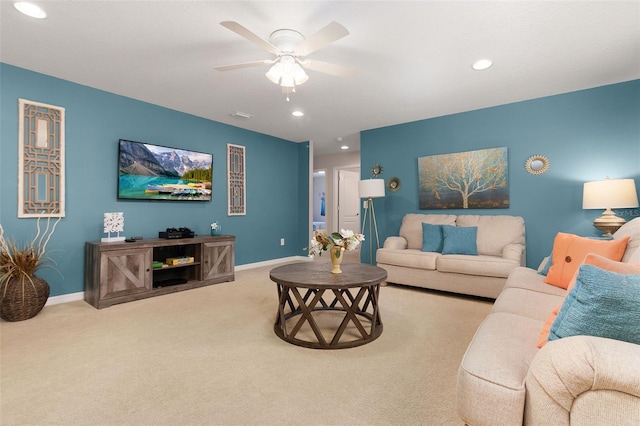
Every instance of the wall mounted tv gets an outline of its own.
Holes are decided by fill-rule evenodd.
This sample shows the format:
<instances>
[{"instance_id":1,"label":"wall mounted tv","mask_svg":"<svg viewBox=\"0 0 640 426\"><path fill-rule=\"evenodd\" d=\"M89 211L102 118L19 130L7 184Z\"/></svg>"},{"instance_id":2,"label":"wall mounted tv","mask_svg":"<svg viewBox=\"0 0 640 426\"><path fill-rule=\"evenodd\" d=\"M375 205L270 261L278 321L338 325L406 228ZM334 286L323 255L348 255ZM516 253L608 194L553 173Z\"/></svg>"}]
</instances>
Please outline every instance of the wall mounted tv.
<instances>
[{"instance_id":1,"label":"wall mounted tv","mask_svg":"<svg viewBox=\"0 0 640 426\"><path fill-rule=\"evenodd\" d=\"M212 167L213 155L211 154L120 139L119 144L118 165L119 169L118 180L118 199L190 201L212 201Z\"/></svg>"}]
</instances>

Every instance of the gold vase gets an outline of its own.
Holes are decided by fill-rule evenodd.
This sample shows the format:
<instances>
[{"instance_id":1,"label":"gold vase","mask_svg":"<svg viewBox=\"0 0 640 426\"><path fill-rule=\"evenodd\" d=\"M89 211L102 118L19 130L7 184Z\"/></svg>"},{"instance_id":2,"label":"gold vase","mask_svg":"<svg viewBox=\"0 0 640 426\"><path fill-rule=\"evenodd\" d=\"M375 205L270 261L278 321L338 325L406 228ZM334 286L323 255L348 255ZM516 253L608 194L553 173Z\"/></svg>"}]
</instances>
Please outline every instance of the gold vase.
<instances>
[{"instance_id":1,"label":"gold vase","mask_svg":"<svg viewBox=\"0 0 640 426\"><path fill-rule=\"evenodd\" d=\"M331 259L332 265L331 273L337 274L342 273L340 266L344 257L344 253L345 249L341 247L334 246L329 250Z\"/></svg>"}]
</instances>

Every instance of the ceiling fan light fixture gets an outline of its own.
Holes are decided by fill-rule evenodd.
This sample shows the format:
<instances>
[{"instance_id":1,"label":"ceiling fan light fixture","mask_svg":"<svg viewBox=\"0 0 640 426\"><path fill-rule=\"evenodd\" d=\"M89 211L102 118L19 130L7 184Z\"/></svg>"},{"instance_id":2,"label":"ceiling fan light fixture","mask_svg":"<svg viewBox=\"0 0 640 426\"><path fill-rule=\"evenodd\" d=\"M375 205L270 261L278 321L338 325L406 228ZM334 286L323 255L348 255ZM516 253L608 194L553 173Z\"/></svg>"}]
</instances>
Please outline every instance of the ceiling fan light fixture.
<instances>
[{"instance_id":1,"label":"ceiling fan light fixture","mask_svg":"<svg viewBox=\"0 0 640 426\"><path fill-rule=\"evenodd\" d=\"M292 74L296 85L300 85L306 82L309 78L308 76L302 67L297 63L294 65Z\"/></svg>"},{"instance_id":2,"label":"ceiling fan light fixture","mask_svg":"<svg viewBox=\"0 0 640 426\"><path fill-rule=\"evenodd\" d=\"M283 74L282 69L282 65L280 62L276 62L269 70L265 75L267 78L275 84L279 84L281 78Z\"/></svg>"},{"instance_id":3,"label":"ceiling fan light fixture","mask_svg":"<svg viewBox=\"0 0 640 426\"><path fill-rule=\"evenodd\" d=\"M280 81L280 86L284 88L295 88L295 81L293 75L285 75L287 74L283 75Z\"/></svg>"}]
</instances>

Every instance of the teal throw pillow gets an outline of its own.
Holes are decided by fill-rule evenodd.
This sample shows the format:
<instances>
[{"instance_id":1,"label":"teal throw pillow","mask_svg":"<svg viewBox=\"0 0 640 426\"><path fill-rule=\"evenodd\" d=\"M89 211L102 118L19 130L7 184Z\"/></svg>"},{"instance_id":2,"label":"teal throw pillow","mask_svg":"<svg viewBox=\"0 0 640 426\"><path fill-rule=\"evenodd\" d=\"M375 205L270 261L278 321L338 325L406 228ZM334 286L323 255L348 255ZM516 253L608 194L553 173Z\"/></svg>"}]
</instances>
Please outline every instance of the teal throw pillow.
<instances>
[{"instance_id":1,"label":"teal throw pillow","mask_svg":"<svg viewBox=\"0 0 640 426\"><path fill-rule=\"evenodd\" d=\"M542 269L537 273L541 275L547 276L550 268L552 266L553 252L551 252L546 263Z\"/></svg>"},{"instance_id":2,"label":"teal throw pillow","mask_svg":"<svg viewBox=\"0 0 640 426\"><path fill-rule=\"evenodd\" d=\"M609 338L628 342L640 345L640 275L632 274L620 274L612 272L590 265L582 265L579 270L575 286L568 294L556 318L551 327L548 339L550 341L565 337L577 335L586 335Z\"/></svg>"},{"instance_id":3,"label":"teal throw pillow","mask_svg":"<svg viewBox=\"0 0 640 426\"><path fill-rule=\"evenodd\" d=\"M447 225L442 225L443 236L444 238L442 253L445 254L453 254L478 255L477 248L477 227L462 227Z\"/></svg>"},{"instance_id":4,"label":"teal throw pillow","mask_svg":"<svg viewBox=\"0 0 640 426\"><path fill-rule=\"evenodd\" d=\"M427 223L422 223L423 239L422 252L442 252L444 239L443 236L442 225L435 225Z\"/></svg>"}]
</instances>

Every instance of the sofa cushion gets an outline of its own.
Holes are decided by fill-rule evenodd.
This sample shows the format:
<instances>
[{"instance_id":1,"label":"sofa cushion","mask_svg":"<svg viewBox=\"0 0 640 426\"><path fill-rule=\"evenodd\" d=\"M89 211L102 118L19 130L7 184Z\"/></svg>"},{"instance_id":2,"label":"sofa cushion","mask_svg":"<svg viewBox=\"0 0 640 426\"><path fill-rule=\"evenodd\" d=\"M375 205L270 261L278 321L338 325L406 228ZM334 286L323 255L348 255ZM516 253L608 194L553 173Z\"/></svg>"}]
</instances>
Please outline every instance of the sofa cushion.
<instances>
[{"instance_id":1,"label":"sofa cushion","mask_svg":"<svg viewBox=\"0 0 640 426\"><path fill-rule=\"evenodd\" d=\"M456 220L456 225L466 227L475 226L478 228L477 235L477 246L478 254L482 255L503 256L503 248L508 244L513 243L525 245L525 230L524 219L518 216L498 215L459 215Z\"/></svg>"},{"instance_id":2,"label":"sofa cushion","mask_svg":"<svg viewBox=\"0 0 640 426\"><path fill-rule=\"evenodd\" d=\"M480 326L468 347L460 365L457 382L457 400L458 412L466 424L474 425L511 425L522 424L525 400L525 386L524 382L530 363L538 350L535 346L537 333L543 321L506 313L491 313Z\"/></svg>"},{"instance_id":3,"label":"sofa cushion","mask_svg":"<svg viewBox=\"0 0 640 426\"><path fill-rule=\"evenodd\" d=\"M423 222L422 225L423 236L422 251L427 252L442 252L444 239L442 225L435 225Z\"/></svg>"},{"instance_id":4,"label":"sofa cushion","mask_svg":"<svg viewBox=\"0 0 640 426\"><path fill-rule=\"evenodd\" d=\"M407 240L407 247L410 249L414 249L421 250L422 246L422 223L455 225L456 217L455 215L436 214L419 214L411 213L405 215L402 220L399 235Z\"/></svg>"},{"instance_id":5,"label":"sofa cushion","mask_svg":"<svg viewBox=\"0 0 640 426\"><path fill-rule=\"evenodd\" d=\"M550 312L562 302L564 296L551 294L520 288L505 288L500 294L493 306L492 312L502 312L509 313L543 321L547 318Z\"/></svg>"},{"instance_id":6,"label":"sofa cushion","mask_svg":"<svg viewBox=\"0 0 640 426\"><path fill-rule=\"evenodd\" d=\"M554 295L559 296L563 298L566 293L566 290L544 283L544 277L540 275L533 269L525 267L518 267L512 271L505 284L505 289L510 288L521 288Z\"/></svg>"},{"instance_id":7,"label":"sofa cushion","mask_svg":"<svg viewBox=\"0 0 640 426\"><path fill-rule=\"evenodd\" d=\"M546 283L566 289L573 276L588 253L595 253L616 261L622 260L629 238L627 237L616 240L596 240L571 234L563 233L558 233L555 238L552 253L552 264L545 279Z\"/></svg>"},{"instance_id":8,"label":"sofa cushion","mask_svg":"<svg viewBox=\"0 0 640 426\"><path fill-rule=\"evenodd\" d=\"M620 274L608 271L592 265L582 265L579 271L574 289L569 292L551 328L548 339L550 341L565 337L580 335L588 335L609 338L633 343L640 344L640 317L640 274Z\"/></svg>"},{"instance_id":9,"label":"sofa cushion","mask_svg":"<svg viewBox=\"0 0 640 426\"><path fill-rule=\"evenodd\" d=\"M477 236L477 227L462 227L447 225L442 225L443 239L443 243L442 254L478 255L476 242Z\"/></svg>"},{"instance_id":10,"label":"sofa cushion","mask_svg":"<svg viewBox=\"0 0 640 426\"><path fill-rule=\"evenodd\" d=\"M515 261L493 256L443 255L436 258L437 264L437 270L443 272L495 277L507 278L512 270L519 267L519 263Z\"/></svg>"},{"instance_id":11,"label":"sofa cushion","mask_svg":"<svg viewBox=\"0 0 640 426\"><path fill-rule=\"evenodd\" d=\"M440 253L430 252L423 252L419 250L411 249L381 249L376 252L376 260L378 264L384 264L400 266L418 269L432 270L436 270L436 261L441 255Z\"/></svg>"}]
</instances>

